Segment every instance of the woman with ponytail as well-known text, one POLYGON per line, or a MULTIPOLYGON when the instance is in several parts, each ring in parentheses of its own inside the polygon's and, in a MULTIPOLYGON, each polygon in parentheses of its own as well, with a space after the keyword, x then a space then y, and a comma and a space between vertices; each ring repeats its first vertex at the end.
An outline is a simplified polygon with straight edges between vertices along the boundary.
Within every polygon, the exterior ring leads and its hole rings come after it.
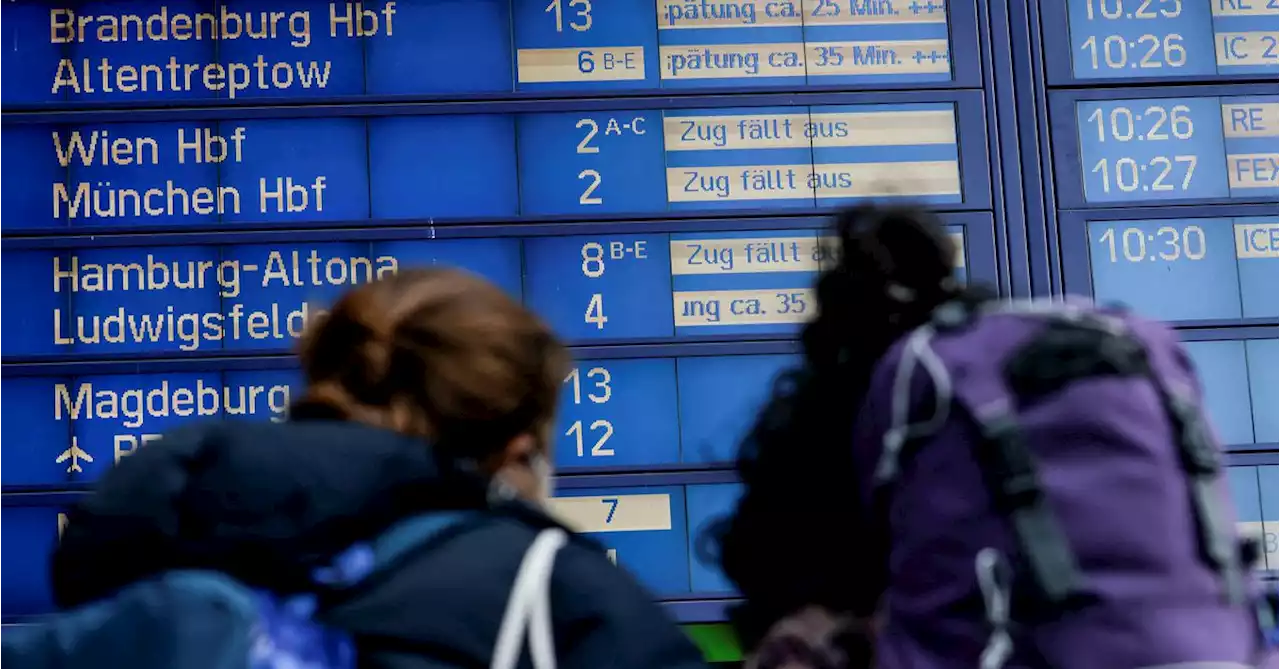
MULTIPOLYGON (((501 666, 496 646, 512 610, 510 593, 532 544, 564 527, 543 506, 551 492, 551 430, 569 354, 542 321, 495 286, 467 273, 437 269, 411 270, 351 290, 306 331, 299 350, 305 387, 285 422, 224 422, 181 429, 125 460, 74 510, 52 562, 54 594, 60 608, 81 607, 131 584, 174 570, 211 570, 281 596, 311 592, 316 572, 332 573, 332 559, 372 540, 414 519, 457 518, 426 543, 412 548, 363 583, 319 597, 319 618, 354 637, 359 667, 396 669, 501 666)), ((529 630, 555 647, 535 649, 539 668, 549 654, 562 669, 691 669, 704 665, 698 651, 635 580, 609 562, 602 546, 574 534, 557 550, 546 586, 552 629, 529 630)))

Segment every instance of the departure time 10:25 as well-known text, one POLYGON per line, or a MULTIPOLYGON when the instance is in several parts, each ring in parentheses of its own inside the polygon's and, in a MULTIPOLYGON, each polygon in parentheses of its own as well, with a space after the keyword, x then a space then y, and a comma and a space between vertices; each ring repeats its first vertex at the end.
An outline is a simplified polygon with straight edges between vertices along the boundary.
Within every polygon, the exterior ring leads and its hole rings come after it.
POLYGON ((1147 20, 1176 18, 1181 15, 1183 7, 1183 0, 1085 0, 1086 10, 1086 16, 1088 20, 1105 20, 1130 19, 1147 20))

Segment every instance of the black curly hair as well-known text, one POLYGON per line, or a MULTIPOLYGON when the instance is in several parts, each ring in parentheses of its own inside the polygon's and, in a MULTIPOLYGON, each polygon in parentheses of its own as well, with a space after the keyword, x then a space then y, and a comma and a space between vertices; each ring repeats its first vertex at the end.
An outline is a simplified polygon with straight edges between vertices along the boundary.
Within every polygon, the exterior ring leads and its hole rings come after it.
POLYGON ((953 278, 956 248, 937 216, 916 207, 864 205, 839 212, 833 221, 840 252, 834 266, 821 274, 816 284, 817 316, 802 331, 803 361, 781 376, 739 452, 736 467, 745 490, 734 513, 710 529, 707 546, 746 601, 731 616, 744 648, 753 648, 776 621, 809 604, 863 617, 872 614, 884 584, 885 556, 858 518, 865 518, 855 486, 851 430, 876 363, 896 340, 925 321, 940 303, 968 294, 953 278))

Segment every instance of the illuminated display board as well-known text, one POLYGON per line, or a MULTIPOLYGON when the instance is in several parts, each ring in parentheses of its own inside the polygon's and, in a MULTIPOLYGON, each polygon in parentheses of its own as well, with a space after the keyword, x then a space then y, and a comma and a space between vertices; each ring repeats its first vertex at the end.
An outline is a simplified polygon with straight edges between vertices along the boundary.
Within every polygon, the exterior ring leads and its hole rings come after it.
MULTIPOLYGON (((409 3, 225 3, 191 0, 139 7, 90 0, 67 7, 20 1, 4 5, 2 223, 6 415, 41 416, 5 453, 4 491, 56 496, 84 489, 117 462, 182 422, 200 419, 280 419, 301 380, 286 358, 305 324, 348 288, 411 266, 459 266, 487 278, 540 314, 576 350, 577 362, 563 385, 555 458, 565 478, 559 509, 662 597, 733 594, 690 539, 731 506, 737 491, 727 464, 775 376, 795 360, 791 339, 816 308, 811 282, 835 257, 820 216, 835 206, 874 198, 920 201, 942 208, 958 246, 957 278, 998 284, 1001 274, 992 188, 990 103, 983 92, 980 3, 913 0, 555 0, 426 0, 409 3)), ((6 614, 48 609, 40 574, 53 539, 44 520, 61 507, 6 493, 5 535, 23 556, 4 559, 6 614)))
POLYGON ((1280 403, 1278 392, 1280 361, 1277 357, 1277 339, 1251 339, 1247 340, 1213 340, 1186 342, 1186 349, 1195 366, 1203 388, 1206 409, 1223 443, 1229 446, 1248 446, 1254 443, 1274 444, 1280 441, 1277 429, 1277 407, 1280 403))
MULTIPOLYGON (((181 371, 112 372, 67 376, 8 375, 0 382, 6 401, 3 407, 5 437, 25 446, 9 454, 0 475, 6 488, 51 489, 94 481, 116 463, 180 424, 204 420, 284 420, 290 401, 301 393, 301 372, 278 358, 251 365, 200 361, 181 371)), ((769 394, 774 377, 799 361, 790 353, 645 358, 590 358, 577 360, 563 381, 555 454, 557 468, 565 472, 590 469, 641 470, 676 466, 695 467, 732 461, 739 440, 751 425, 741 417, 753 415, 769 394)))
POLYGON ((977 3, 919 0, 438 0, 351 2, 214 3, 210 0, 131 6, 101 1, 73 3, 74 10, 35 2, 5 3, 5 42, 12 45, 3 69, 5 104, 79 103, 91 105, 168 101, 366 98, 370 97, 622 92, 719 87, 835 87, 980 86, 977 3))
POLYGON ((1150 95, 1154 89, 1124 90, 1055 92, 1051 96, 1056 175, 1063 208, 1144 204, 1157 205, 1175 201, 1198 202, 1243 202, 1274 201, 1280 193, 1280 154, 1276 151, 1280 135, 1280 122, 1275 85, 1261 87, 1241 86, 1229 90, 1243 92, 1267 87, 1269 95, 1234 94, 1230 95, 1150 95))
MULTIPOLYGON (((1123 303, 1147 316, 1168 321, 1274 321, 1278 315, 1277 276, 1280 272, 1280 226, 1273 207, 1270 215, 1205 218, 1100 219, 1088 216, 1069 216, 1062 218, 1063 236, 1073 241, 1063 245, 1066 278, 1070 292, 1090 294, 1102 301, 1123 303)), ((1124 211, 1117 215, 1133 216, 1135 211, 1124 211)))
MULTIPOLYGON (((815 229, 768 230, 443 239, 406 238, 375 241, 377 230, 346 231, 351 241, 221 244, 177 244, 130 247, 112 246, 78 249, 18 249, 10 243, 3 252, 3 298, 17 316, 4 319, 2 350, 7 361, 33 356, 71 357, 149 353, 200 355, 220 351, 288 353, 307 321, 345 290, 403 267, 441 265, 462 267, 486 277, 540 313, 563 336, 572 341, 640 341, 725 335, 793 335, 815 308, 810 286, 822 264, 830 262, 831 248, 815 229)), ((994 240, 989 217, 982 214, 957 214, 952 231, 967 256, 958 257, 958 276, 992 280, 995 274, 994 240)))
POLYGON ((503 219, 528 216, 626 214, 738 210, 810 210, 877 196, 913 198, 963 209, 990 206, 980 99, 968 93, 939 93, 955 102, 704 109, 629 110, 585 113, 491 114, 135 123, 88 125, 6 125, 2 133, 6 147, 3 215, 4 230, 160 226, 221 229, 253 223, 302 223, 390 219, 503 219))
POLYGON ((1277 509, 1280 504, 1280 490, 1277 481, 1280 477, 1280 469, 1275 466, 1233 467, 1228 469, 1228 478, 1234 504, 1239 514, 1239 527, 1241 534, 1258 538, 1263 550, 1263 567, 1272 571, 1280 569, 1279 533, 1277 509))
POLYGON ((1280 71, 1280 33, 1280 5, 1274 0, 1065 0, 1042 4, 1041 22, 1046 43, 1048 73, 1050 85, 1155 80, 1274 78, 1280 71))
MULTIPOLYGON (((704 529, 731 510, 741 487, 733 482, 663 486, 632 486, 621 488, 573 488, 559 492, 551 511, 576 530, 590 535, 604 545, 611 560, 633 572, 645 586, 660 597, 700 595, 728 595, 729 588, 715 566, 707 563, 699 549, 704 529)), ((47 613, 53 607, 44 565, 58 538, 60 523, 66 523, 59 506, 24 506, 5 504, 0 529, 8 547, 0 557, 7 616, 47 613)))
MULTIPOLYGON (((720 597, 730 594, 730 586, 699 550, 707 527, 730 510, 741 490, 734 482, 661 486, 579 487, 561 491, 553 504, 554 511, 570 525, 603 543, 611 560, 633 572, 648 589, 663 597, 697 596, 720 597)), ((8 548, 0 556, 0 570, 8 616, 39 614, 51 610, 51 597, 44 565, 57 540, 61 519, 59 506, 20 506, 15 502, 4 505, 0 528, 8 548)), ((1261 538, 1264 549, 1262 566, 1273 571, 1279 567, 1276 550, 1278 473, 1275 466, 1236 466, 1228 468, 1228 478, 1242 533, 1261 538)))

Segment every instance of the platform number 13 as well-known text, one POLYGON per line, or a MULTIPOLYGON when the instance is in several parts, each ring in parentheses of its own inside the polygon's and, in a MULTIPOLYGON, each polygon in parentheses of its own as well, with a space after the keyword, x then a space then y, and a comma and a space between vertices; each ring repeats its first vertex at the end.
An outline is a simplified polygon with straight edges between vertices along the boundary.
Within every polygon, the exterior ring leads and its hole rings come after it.
POLYGON ((569 28, 577 32, 585 32, 591 28, 593 21, 591 13, 592 5, 590 0, 570 0, 566 3, 562 0, 552 0, 546 7, 544 12, 553 14, 555 22, 556 32, 563 32, 565 25, 565 6, 567 5, 570 14, 568 22, 569 28))

